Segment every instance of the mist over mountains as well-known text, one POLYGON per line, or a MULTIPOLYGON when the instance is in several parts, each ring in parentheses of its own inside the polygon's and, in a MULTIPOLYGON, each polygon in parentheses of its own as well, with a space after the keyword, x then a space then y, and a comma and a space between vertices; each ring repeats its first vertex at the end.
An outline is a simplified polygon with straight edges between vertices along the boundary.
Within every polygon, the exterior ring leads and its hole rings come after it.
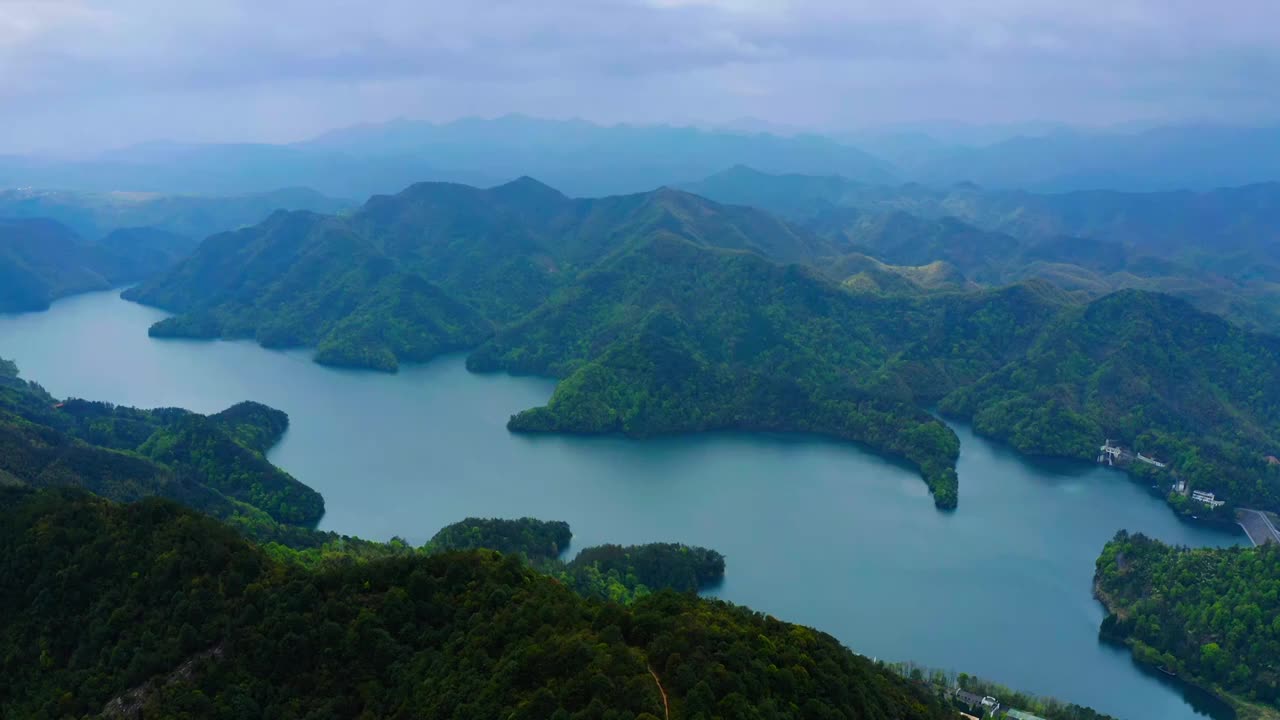
POLYGON ((659 125, 600 125, 578 120, 551 120, 508 114, 494 119, 467 118, 441 124, 402 120, 337 129, 301 143, 286 144, 202 144, 150 142, 72 160, 34 156, 0 156, 0 186, 100 191, 121 190, 220 194, 270 191, 283 187, 308 187, 327 195, 361 200, 374 194, 395 192, 415 182, 441 180, 489 187, 524 175, 534 176, 574 197, 644 192, 659 186, 692 182, 740 163, 765 172, 840 176, 859 182, 878 184, 920 183, 938 186, 970 181, 993 189, 1021 189, 1052 192, 1095 189, 1142 191, 1185 189, 1199 190, 1273 180, 1280 175, 1280 127, 1178 126, 1131 132, 1104 132, 1056 128, 1051 131, 992 140, 975 133, 940 139, 918 132, 862 134, 847 139, 781 131, 761 132, 751 123, 713 129, 659 125))

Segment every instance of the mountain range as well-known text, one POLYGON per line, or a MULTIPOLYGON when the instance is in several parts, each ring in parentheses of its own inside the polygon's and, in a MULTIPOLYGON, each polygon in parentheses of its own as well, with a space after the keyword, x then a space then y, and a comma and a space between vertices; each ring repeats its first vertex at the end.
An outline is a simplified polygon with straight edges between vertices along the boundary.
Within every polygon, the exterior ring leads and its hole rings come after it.
POLYGON ((1280 333, 1280 184, 1273 183, 1212 190, 1142 193, 1099 191, 1048 194, 984 189, 969 183, 939 189, 912 184, 897 186, 870 185, 835 176, 774 175, 739 166, 683 187, 720 202, 746 204, 769 210, 823 237, 892 265, 922 265, 936 261, 948 262, 969 280, 995 285, 1040 277, 1086 298, 1125 288, 1168 292, 1253 329, 1280 333))
POLYGON ((188 239, 159 230, 145 229, 127 229, 114 231, 97 243, 86 243, 66 226, 47 219, 0 219, 0 312, 44 310, 59 297, 90 291, 107 289, 164 270, 194 247, 195 243, 188 239))
POLYGON ((320 362, 394 369, 400 360, 423 361, 443 352, 473 347, 494 332, 494 327, 531 311, 582 270, 631 241, 661 232, 732 248, 757 250, 789 261, 812 260, 832 249, 813 234, 796 231, 765 213, 749 208, 720 206, 683 192, 664 190, 639 195, 573 200, 532 179, 525 178, 487 190, 449 183, 419 183, 394 196, 376 196, 349 216, 337 217, 305 212, 277 213, 260 225, 211 237, 174 272, 132 288, 125 297, 180 313, 152 328, 155 335, 254 337, 269 347, 316 346, 320 362))
POLYGON ((1280 446, 1275 339, 1246 331, 1170 297, 1137 290, 1095 298, 1037 279, 1001 284, 1009 259, 1087 255, 1105 259, 1112 245, 1054 241, 1032 243, 950 219, 891 213, 857 235, 826 234, 743 205, 725 205, 674 189, 596 199, 572 199, 528 177, 490 189, 424 182, 393 196, 377 196, 348 216, 282 211, 257 226, 213 236, 177 267, 128 291, 126 297, 178 313, 152 327, 153 336, 252 337, 267 346, 314 346, 319 362, 390 370, 449 351, 472 349, 468 368, 560 378, 549 404, 513 416, 508 427, 523 432, 622 433, 635 436, 722 429, 816 432, 863 443, 916 465, 943 509, 957 503, 955 434, 922 408, 938 406, 1029 452, 1091 459, 1104 437, 1159 450, 1199 487, 1213 487, 1235 501, 1275 507, 1280 478, 1262 459, 1280 446), (1224 416, 1251 430, 1243 435, 1220 421, 1224 416), (1058 377, 1057 383, 1027 383, 1028 377, 1058 377), (1234 369, 1229 376, 1205 371, 1206 366, 1234 369), (1099 392, 1124 399, 1117 407, 1099 392))
POLYGON ((94 193, 28 190, 0 190, 0 301, 0 311, 25 311, 46 309, 52 301, 71 294, 114 287, 153 276, 190 254, 206 235, 240 226, 255 224, 278 208, 307 208, 336 212, 348 205, 307 190, 287 190, 263 194, 222 197, 160 195, 133 193, 94 193))
MULTIPOLYGON (((965 143, 909 134, 841 140, 751 124, 715 129, 595 124, 513 116, 439 124, 407 121, 348 128, 292 145, 147 144, 79 160, 0 157, 0 209, 0 312, 40 310, 65 295, 135 283, 123 296, 173 313, 150 328, 153 337, 250 338, 266 347, 310 347, 318 363, 385 371, 463 351, 469 371, 546 376, 558 381, 546 403, 511 415, 510 432, 651 436, 724 430, 815 434, 857 443, 915 467, 941 511, 960 505, 958 421, 1027 455, 1101 462, 1099 444, 1116 445, 1122 467, 1180 514, 1231 525, 1239 508, 1280 509, 1280 129, 1193 127, 1102 133, 1061 129, 965 143)), ((317 531, 325 499, 266 458, 290 425, 284 412, 248 401, 211 415, 54 397, 0 358, 0 649, 0 715, 19 717, 496 717, 519 718, 797 717, 942 719, 969 702, 940 683, 857 656, 825 634, 695 595, 725 573, 719 552, 677 544, 594 547, 563 563, 568 524, 471 518, 443 529, 422 549, 317 531)), ((1170 548, 1121 532, 1099 558, 1094 588, 1108 610, 1103 635, 1129 643, 1137 659, 1270 713, 1277 696, 1274 550, 1170 548)), ((1089 709, 1052 703, 1037 711, 1058 720, 1101 718, 1089 709)))
POLYGON ((1220 186, 1276 181, 1280 160, 1280 127, 1184 126, 1131 131, 1092 131, 1055 128, 1009 137, 1005 134, 938 139, 921 133, 860 133, 838 137, 749 126, 709 128, 645 125, 600 125, 578 120, 555 120, 508 114, 494 119, 467 118, 445 123, 403 120, 338 129, 305 141, 287 144, 152 142, 73 159, 19 156, 0 157, 0 186, 61 188, 74 190, 236 194, 304 185, 336 197, 364 198, 428 179, 491 186, 529 173, 574 195, 591 196, 634 193, 693 181, 740 162, 771 173, 835 174, 870 183, 919 182, 942 186, 971 181, 994 188, 1063 191, 1108 188, 1134 191, 1205 190, 1220 186))
POLYGON ((307 188, 291 188, 258 193, 226 195, 182 195, 140 192, 90 192, 20 188, 0 191, 0 218, 39 218, 53 220, 63 224, 85 239, 95 241, 116 230, 135 228, 149 228, 183 236, 197 242, 214 233, 256 223, 277 209, 300 209, 334 213, 356 204, 350 201, 329 198, 307 188))

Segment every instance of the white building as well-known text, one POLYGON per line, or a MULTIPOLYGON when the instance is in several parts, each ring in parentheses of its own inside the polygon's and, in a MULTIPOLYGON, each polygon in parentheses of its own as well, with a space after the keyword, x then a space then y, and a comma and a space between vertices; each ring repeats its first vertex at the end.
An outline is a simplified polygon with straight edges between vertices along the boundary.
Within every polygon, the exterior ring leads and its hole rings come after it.
POLYGON ((1225 504, 1225 501, 1220 501, 1216 499, 1215 493, 1193 490, 1191 494, 1191 498, 1204 504, 1212 508, 1216 508, 1225 504))

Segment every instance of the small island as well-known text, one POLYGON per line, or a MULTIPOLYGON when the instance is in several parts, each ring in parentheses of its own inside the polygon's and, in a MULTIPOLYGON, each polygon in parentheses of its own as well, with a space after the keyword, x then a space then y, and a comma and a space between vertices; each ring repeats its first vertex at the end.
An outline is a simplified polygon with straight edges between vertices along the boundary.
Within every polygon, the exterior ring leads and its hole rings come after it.
POLYGON ((605 545, 586 548, 568 562, 559 558, 571 539, 570 525, 562 521, 545 521, 529 518, 515 520, 470 518, 443 528, 422 549, 429 554, 484 548, 522 557, 536 569, 557 579, 585 597, 629 604, 656 591, 667 589, 685 593, 695 593, 713 586, 722 580, 725 570, 724 556, 714 550, 675 543, 654 543, 635 546, 605 545))

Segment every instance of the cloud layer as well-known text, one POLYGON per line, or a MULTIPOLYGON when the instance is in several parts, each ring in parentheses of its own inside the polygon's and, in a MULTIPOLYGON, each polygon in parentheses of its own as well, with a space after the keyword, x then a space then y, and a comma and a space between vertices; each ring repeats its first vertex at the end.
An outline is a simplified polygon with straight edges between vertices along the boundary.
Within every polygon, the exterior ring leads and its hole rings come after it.
POLYGON ((153 138, 290 140, 336 126, 404 115, 436 119, 517 112, 613 122, 721 122, 748 115, 779 123, 824 128, 945 120, 979 123, 1043 120, 1098 124, 1138 121, 1275 121, 1280 109, 1280 7, 1271 0, 1077 0, 569 0, 362 0, 0 0, 0 150, 110 145, 153 138))

